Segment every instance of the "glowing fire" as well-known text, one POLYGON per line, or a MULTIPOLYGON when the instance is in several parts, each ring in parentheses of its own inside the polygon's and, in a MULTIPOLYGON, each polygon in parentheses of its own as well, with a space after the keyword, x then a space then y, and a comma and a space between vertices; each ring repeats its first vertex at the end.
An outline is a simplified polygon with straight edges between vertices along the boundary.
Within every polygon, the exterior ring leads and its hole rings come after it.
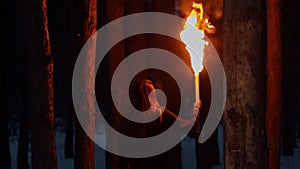
POLYGON ((202 64, 204 53, 204 47, 209 44, 208 43, 208 42, 204 40, 205 34, 205 32, 212 33, 216 32, 215 31, 215 26, 211 25, 207 18, 204 18, 203 13, 203 7, 202 3, 197 3, 193 2, 193 9, 188 17, 184 27, 184 29, 180 34, 182 41, 186 44, 186 48, 190 54, 192 66, 195 75, 199 74, 203 68, 203 64, 202 64))

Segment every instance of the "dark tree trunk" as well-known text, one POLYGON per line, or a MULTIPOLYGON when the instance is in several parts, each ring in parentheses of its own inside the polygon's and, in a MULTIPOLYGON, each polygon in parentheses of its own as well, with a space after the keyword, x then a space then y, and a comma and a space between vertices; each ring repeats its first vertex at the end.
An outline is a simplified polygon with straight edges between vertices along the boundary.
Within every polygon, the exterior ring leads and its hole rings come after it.
POLYGON ((63 14, 62 22, 63 22, 62 28, 64 37, 63 42, 65 44, 70 44, 62 51, 63 57, 63 62, 66 66, 66 71, 65 86, 66 90, 65 92, 66 98, 65 102, 66 110, 66 125, 65 150, 65 158, 74 158, 74 151, 73 153, 74 146, 74 120, 75 112, 73 104, 72 95, 72 79, 75 62, 78 54, 82 45, 85 41, 81 39, 80 35, 82 34, 82 18, 82 12, 77 12, 82 10, 81 2, 83 1, 64 0, 62 9, 64 9, 63 14))
MULTIPOLYGON (((157 84, 161 85, 155 87, 160 87, 165 93, 167 97, 167 108, 176 114, 178 114, 179 110, 180 100, 180 93, 175 89, 178 89, 175 81, 170 76, 166 76, 161 72, 156 71, 151 69, 150 74, 151 79, 157 84)), ((182 49, 179 43, 175 40, 169 37, 164 36, 155 34, 150 34, 148 40, 149 38, 149 48, 160 48, 177 54, 177 56, 182 57, 180 56, 186 57, 182 53, 182 49)), ((181 147, 181 143, 179 143, 169 150, 155 157, 162 161, 155 166, 161 166, 174 169, 182 169, 181 151, 182 153, 181 147)), ((175 15, 175 0, 166 0, 162 1, 158 0, 152 0, 149 6, 149 10, 155 12, 160 12, 175 15)), ((189 59, 181 58, 189 63, 189 59)), ((187 49, 183 49, 184 52, 187 49)))
MULTIPOLYGON (((3 44, 0 48, 2 52, 2 56, 0 64, 0 77, 1 81, 0 86, 0 104, 1 108, 0 117, 0 137, 1 135, 0 144, 0 165, 1 167, 10 169, 11 167, 11 163, 10 150, 9 141, 8 120, 8 98, 9 96, 7 92, 8 82, 7 73, 7 69, 8 57, 6 56, 10 56, 9 50, 8 50, 10 46, 9 42, 11 37, 10 34, 10 27, 7 27, 3 26, 3 29, 1 35, 2 38, 0 39, 2 45, 3 44)), ((11 25, 10 24, 10 18, 6 16, 11 14, 10 10, 9 12, 10 7, 10 3, 7 1, 2 1, 0 5, 0 11, 1 9, 0 15, 3 25, 11 25)))
POLYGON ((73 115, 74 111, 73 110, 73 104, 71 104, 67 103, 66 121, 65 134, 64 151, 65 149, 65 158, 73 158, 74 156, 73 147, 74 149, 74 132, 73 115))
POLYGON ((267 0, 267 62, 267 91, 266 114, 266 123, 267 141, 269 152, 269 168, 274 169, 280 169, 280 146, 281 138, 280 140, 281 126, 282 98, 282 92, 281 94, 282 86, 282 50, 281 41, 282 43, 281 34, 281 0, 267 0))
MULTIPOLYGON (((108 68, 109 80, 107 86, 110 90, 110 85, 111 79, 115 69, 116 69, 118 64, 124 59, 126 55, 125 52, 125 42, 121 40, 116 46, 112 48, 108 54, 108 68)), ((125 12, 125 1, 123 0, 111 0, 106 2, 106 21, 107 23, 112 21, 120 17, 124 16, 125 12)), ((121 128, 121 116, 115 108, 113 108, 113 104, 111 101, 110 106, 106 118, 115 129, 120 130, 121 128)), ((106 168, 109 169, 115 169, 119 168, 118 165, 121 165, 119 157, 116 155, 106 152, 106 168)), ((118 141, 116 137, 117 136, 110 136, 114 138, 107 138, 107 141, 110 140, 110 144, 113 144, 114 148, 117 148, 118 141)), ((121 32, 124 28, 124 25, 120 24, 121 25, 118 25, 121 30, 121 32)), ((108 36, 111 38, 114 38, 114 34, 108 36)), ((109 95, 111 96, 110 92, 109 95)))
MULTIPOLYGON (((19 86, 17 96, 18 103, 17 110, 19 117, 19 135, 18 140, 17 161, 17 165, 16 163, 18 169, 28 169, 29 167, 28 162, 29 140, 29 96, 27 82, 28 81, 27 72, 23 70, 28 70, 27 62, 27 58, 28 58, 25 54, 25 47, 24 31, 19 31, 21 26, 25 25, 26 21, 24 21, 24 18, 20 17, 22 14, 22 7, 20 4, 19 6, 17 1, 13 1, 15 9, 14 12, 17 19, 16 20, 15 32, 18 43, 14 42, 14 45, 11 45, 17 49, 14 54, 13 60, 11 60, 11 63, 19 62, 20 63, 13 68, 18 70, 17 76, 19 77, 17 82, 19 86)), ((15 102, 12 104, 16 104, 15 102)))
MULTIPOLYGON (((7 86, 6 71, 4 71, 6 66, 6 60, 4 57, 2 61, 1 60, 0 80, 1 78, 0 89, 0 99, 1 109, 2 109, 0 113, 0 133, 1 137, 0 142, 0 166, 3 168, 11 169, 11 163, 9 139, 8 122, 8 109, 7 104, 8 104, 7 100, 8 100, 7 86)), ((4 44, 6 43, 4 42, 3 42, 4 44)), ((7 49, 2 49, 5 50, 7 49)))
MULTIPOLYGON (((85 132, 80 125, 78 121, 76 121, 75 124, 76 128, 75 137, 75 163, 74 168, 77 169, 93 169, 94 167, 94 143, 88 136, 85 132)), ((93 131, 88 131, 91 132, 95 132, 93 131)))
POLYGON ((282 30, 283 48, 282 66, 283 71, 282 82, 283 110, 282 139, 283 137, 282 144, 282 151, 283 155, 293 156, 293 149, 296 145, 296 140, 295 117, 295 111, 297 103, 297 99, 299 95, 299 88, 297 88, 297 83, 299 83, 298 79, 296 78, 299 71, 299 65, 296 63, 299 62, 299 58, 296 54, 297 50, 297 33, 299 30, 298 18, 296 17, 298 14, 298 9, 296 5, 296 0, 285 0, 287 1, 282 1, 283 5, 282 6, 283 13, 282 20, 283 26, 282 30), (287 26, 292 25, 294 26, 287 26))
MULTIPOLYGON (((129 38, 125 40, 126 49, 126 56, 128 56, 134 52, 135 52, 142 49, 147 48, 148 41, 147 36, 137 35, 135 37, 129 38)), ((147 1, 144 0, 134 1, 129 0, 125 0, 125 15, 127 15, 142 12, 146 12, 147 10, 147 1)), ((125 31, 130 28, 127 28, 125 27, 124 29, 125 31)), ((137 23, 143 25, 145 25, 142 23, 137 23)))
POLYGON ((9 58, 14 55, 11 49, 12 45, 11 44, 12 33, 11 28, 13 25, 10 17, 14 15, 11 6, 11 1, 0 1, 0 10, 1 26, 2 30, 0 34, 1 36, 0 40, 1 44, 0 49, 2 51, 0 65, 0 105, 1 107, 0 116, 0 164, 1 168, 5 168, 10 169, 11 167, 10 147, 9 140, 8 120, 9 112, 8 101, 9 97, 8 88, 8 78, 10 74, 8 70, 9 66, 7 65, 9 62, 9 58), (11 26, 4 26, 9 25, 11 26))
MULTIPOLYGON (((0 157, 0 166, 4 168, 11 168, 11 161, 9 143, 9 139, 8 124, 7 113, 8 111, 6 107, 6 104, 2 105, 2 111, 0 117, 0 132, 1 136, 0 145, 1 150, 0 157)), ((3 103, 5 98, 1 98, 1 103, 3 103)), ((1 97, 3 97, 3 93, 1 93, 1 97)))
POLYGON ((77 24, 75 27, 74 20, 79 21, 78 6, 77 1, 67 0, 53 0, 49 1, 48 0, 49 30, 51 32, 50 37, 51 45, 53 60, 55 67, 53 75, 54 77, 54 82, 53 86, 54 90, 54 108, 57 112, 57 116, 63 116, 64 118, 65 139, 64 142, 64 152, 65 158, 74 158, 74 133, 74 122, 73 118, 74 110, 72 102, 72 92, 71 86, 72 82, 72 74, 74 62, 74 58, 78 55, 77 48, 75 48, 75 40, 76 34, 74 29, 78 27, 77 24))
POLYGON ((18 142, 18 147, 17 164, 17 168, 20 169, 28 169, 28 160, 29 134, 29 119, 28 114, 29 116, 29 111, 28 104, 26 96, 28 96, 28 93, 25 92, 27 91, 24 86, 21 97, 22 100, 20 114, 20 126, 18 142))
POLYGON ((26 22, 25 27, 25 38, 27 46, 28 66, 28 75, 29 99, 29 108, 31 113, 30 120, 31 141, 32 153, 32 168, 37 169, 43 168, 56 169, 57 167, 57 160, 55 138, 54 111, 53 113, 53 59, 51 54, 49 37, 48 26, 47 7, 46 0, 39 0, 35 1, 30 1, 23 4, 24 15, 23 15, 26 22))
POLYGON ((50 31, 53 31, 52 35, 53 41, 53 51, 55 51, 54 62, 56 66, 54 73, 55 78, 56 82, 54 85, 54 95, 56 94, 55 100, 56 105, 55 107, 64 112, 65 131, 64 152, 65 158, 74 158, 74 117, 75 113, 73 105, 72 94, 72 79, 73 71, 76 59, 82 46, 83 42, 80 36, 82 31, 82 13, 78 12, 82 7, 79 1, 69 0, 64 0, 62 1, 50 1, 49 4, 50 11, 49 16, 50 23, 49 27, 50 31))
POLYGON ((175 0, 166 0, 162 1, 158 0, 152 0, 151 5, 152 6, 151 11, 157 12, 161 12, 171 14, 175 14, 175 0))
MULTIPOLYGON (((220 59, 222 59, 223 52, 222 33, 223 26, 222 24, 223 0, 216 0, 212 1, 208 0, 203 0, 204 13, 210 17, 209 20, 216 28, 216 32, 212 34, 206 34, 206 35, 214 46, 217 51, 219 55, 220 59)), ((197 169, 211 169, 215 165, 220 165, 220 160, 224 160, 219 158, 218 132, 217 128, 210 138, 205 142, 201 144, 197 143, 196 149, 197 161, 197 169)), ((209 77, 205 68, 200 74, 201 100, 203 102, 203 106, 201 110, 200 117, 200 121, 199 123, 202 128, 205 122, 210 108, 211 92, 211 86, 209 77)))
POLYGON ((265 87, 266 71, 265 63, 266 57, 266 39, 265 2, 258 0, 250 1, 232 0, 224 1, 224 16, 223 20, 224 32, 224 55, 223 62, 226 74, 228 91, 227 96, 226 107, 224 116, 225 142, 225 168, 230 169, 262 169, 267 168, 267 151, 265 125, 265 115, 266 85, 265 87))
MULTIPOLYGON (((84 87, 84 91, 79 91, 85 94, 81 97, 85 98, 86 102, 81 106, 82 111, 86 113, 85 119, 89 121, 89 126, 87 126, 88 130, 87 133, 82 128, 77 119, 75 123, 76 127, 75 140, 75 165, 74 165, 76 169, 93 169, 95 165, 94 162, 94 142, 89 138, 87 134, 93 136, 95 127, 95 107, 92 96, 95 71, 96 38, 91 41, 85 55, 87 56, 84 65, 85 69, 84 76, 85 78, 83 83, 84 87)), ((81 2, 79 11, 82 17, 81 31, 79 33, 81 36, 81 46, 96 32, 97 26, 97 0, 85 0, 81 2)))

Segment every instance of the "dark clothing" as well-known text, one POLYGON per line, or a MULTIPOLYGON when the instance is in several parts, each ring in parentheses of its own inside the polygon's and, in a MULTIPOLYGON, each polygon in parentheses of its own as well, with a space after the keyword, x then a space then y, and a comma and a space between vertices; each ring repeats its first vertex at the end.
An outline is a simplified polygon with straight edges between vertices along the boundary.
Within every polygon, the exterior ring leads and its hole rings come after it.
MULTIPOLYGON (((152 157, 144 158, 131 158, 119 157, 118 160, 118 169, 180 169, 182 168, 181 161, 181 144, 179 143, 171 149, 164 153, 152 157)), ((150 123, 144 124, 137 124, 142 126, 138 127, 135 125, 131 124, 125 128, 128 130, 124 132, 131 137, 148 137, 157 135, 163 132, 171 126, 175 120, 169 115, 167 113, 163 113, 162 116, 162 122, 158 119, 150 123)))
MULTIPOLYGON (((220 165, 219 158, 219 153, 217 136, 218 134, 217 130, 216 130, 209 139, 205 142, 201 144, 200 144, 197 142, 196 145, 197 166, 197 169, 212 169, 210 168, 214 165, 220 165)), ((197 140, 195 140, 198 141, 198 137, 197 140)))
POLYGON ((119 158, 119 162, 118 169, 181 169, 181 146, 182 145, 178 144, 177 145, 168 151, 162 154, 156 156, 145 158, 129 158, 121 157, 119 158))

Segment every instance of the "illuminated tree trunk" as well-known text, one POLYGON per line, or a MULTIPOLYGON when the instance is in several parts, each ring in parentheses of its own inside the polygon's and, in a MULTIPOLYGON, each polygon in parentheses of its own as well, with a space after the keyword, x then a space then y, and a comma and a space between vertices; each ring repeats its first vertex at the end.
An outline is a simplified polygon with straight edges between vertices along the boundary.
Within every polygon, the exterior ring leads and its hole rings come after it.
POLYGON ((223 20, 224 32, 224 54, 223 63, 225 70, 228 90, 227 97, 226 106, 224 114, 224 126, 225 132, 224 136, 225 154, 225 168, 230 169, 262 169, 267 168, 267 153, 265 123, 265 117, 266 69, 265 63, 266 57, 266 39, 265 8, 264 1, 256 0, 252 1, 230 0, 224 1, 224 16, 223 20))
POLYGON ((49 36, 48 28, 47 5, 46 0, 36 0, 34 1, 30 1, 23 3, 24 17, 26 22, 25 31, 27 49, 28 63, 28 74, 29 100, 29 107, 31 114, 30 121, 32 160, 32 168, 37 169, 43 168, 44 169, 57 169, 57 160, 55 138, 54 113, 53 110, 53 58, 51 54, 49 36))
POLYGON ((280 159, 281 125, 282 99, 282 92, 281 94, 282 84, 281 80, 282 78, 282 62, 281 29, 281 0, 267 0, 267 62, 267 92, 266 123, 267 137, 267 141, 269 152, 269 169, 279 169, 280 165, 280 159))
MULTIPOLYGON (((83 72, 85 78, 83 83, 84 87, 84 91, 79 91, 83 93, 83 97, 85 101, 80 108, 86 113, 85 117, 87 121, 89 121, 87 128, 88 128, 88 131, 84 132, 77 119, 76 123, 75 144, 75 165, 74 165, 76 169, 94 169, 94 142, 88 137, 86 132, 93 136, 95 127, 95 106, 92 95, 93 89, 94 91, 93 85, 95 73, 95 65, 96 43, 96 39, 90 40, 90 42, 85 54, 87 56, 85 59, 84 67, 85 72, 83 72)), ((80 6, 81 4, 79 11, 82 17, 82 25, 80 34, 82 39, 81 40, 82 45, 96 32, 97 28, 97 0, 82 0, 80 6)))

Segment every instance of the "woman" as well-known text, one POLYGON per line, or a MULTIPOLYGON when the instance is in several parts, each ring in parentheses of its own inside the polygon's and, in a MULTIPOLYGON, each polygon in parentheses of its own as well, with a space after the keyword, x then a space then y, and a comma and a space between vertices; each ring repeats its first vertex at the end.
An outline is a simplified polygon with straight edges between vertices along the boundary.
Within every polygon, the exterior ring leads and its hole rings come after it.
MULTIPOLYGON (((151 110, 145 113, 145 118, 151 116, 155 116, 159 115, 159 118, 150 123, 140 123, 140 124, 129 122, 124 123, 124 133, 132 137, 137 137, 144 138, 154 136, 163 132, 171 126, 175 120, 179 121, 179 127, 185 127, 189 125, 193 125, 196 120, 200 106, 201 106, 201 102, 194 104, 194 110, 192 118, 188 120, 183 119, 179 117, 168 109, 161 106, 160 105, 157 98, 156 93, 153 92, 155 88, 153 82, 147 78, 143 80, 134 80, 132 84, 129 92, 131 101, 135 108, 142 112, 146 112, 146 110, 151 110)), ((126 158, 120 157, 119 162, 118 168, 131 169, 151 169, 155 168, 174 169, 181 169, 181 147, 180 143, 171 149, 166 152, 156 156, 147 158, 140 158, 136 159, 132 158, 126 158)))

